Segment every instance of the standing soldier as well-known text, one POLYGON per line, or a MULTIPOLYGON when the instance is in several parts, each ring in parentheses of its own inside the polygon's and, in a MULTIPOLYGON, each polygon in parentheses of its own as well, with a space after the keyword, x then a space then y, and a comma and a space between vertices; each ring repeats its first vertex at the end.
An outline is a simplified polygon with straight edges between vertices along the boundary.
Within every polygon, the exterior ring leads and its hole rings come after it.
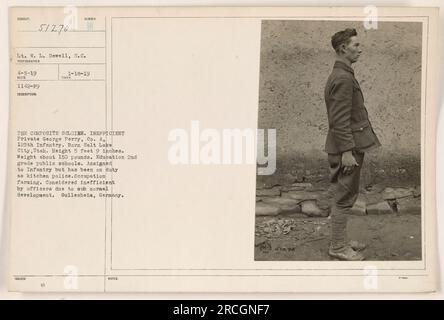
POLYGON ((328 160, 331 174, 330 179, 334 186, 334 201, 331 212, 332 234, 329 255, 340 260, 353 261, 363 260, 364 256, 360 252, 366 246, 355 241, 347 241, 346 227, 347 223, 347 217, 359 194, 359 181, 365 153, 381 145, 369 121, 367 111, 364 105, 364 98, 359 84, 355 78, 351 65, 357 61, 361 54, 361 50, 355 29, 346 29, 336 33, 332 36, 331 43, 336 53, 336 60, 332 71, 327 81, 325 89, 325 101, 328 115, 329 129, 325 145, 325 150, 328 154, 328 160))

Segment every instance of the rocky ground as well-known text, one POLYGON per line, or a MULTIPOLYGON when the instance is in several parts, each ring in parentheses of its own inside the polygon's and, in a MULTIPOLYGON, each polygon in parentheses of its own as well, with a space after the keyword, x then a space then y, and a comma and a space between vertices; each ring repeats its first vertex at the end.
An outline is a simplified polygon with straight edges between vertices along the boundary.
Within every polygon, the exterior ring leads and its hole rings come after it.
MULTIPOLYGON (((295 260, 308 261, 331 260, 327 254, 330 235, 330 208, 333 193, 328 184, 316 184, 295 181, 290 174, 263 181, 258 178, 256 198, 255 260, 295 260)), ((421 260, 421 196, 419 186, 389 186, 380 184, 366 187, 362 190, 349 218, 348 231, 350 239, 366 243, 369 247, 363 252, 367 260, 421 260)))

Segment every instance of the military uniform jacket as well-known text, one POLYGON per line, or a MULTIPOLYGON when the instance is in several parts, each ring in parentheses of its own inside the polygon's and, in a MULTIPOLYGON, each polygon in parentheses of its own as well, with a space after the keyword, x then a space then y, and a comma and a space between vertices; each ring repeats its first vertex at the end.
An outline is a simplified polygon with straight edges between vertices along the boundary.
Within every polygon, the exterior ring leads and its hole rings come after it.
POLYGON ((325 152, 332 154, 342 153, 346 151, 354 150, 360 152, 364 152, 380 146, 380 142, 373 129, 369 120, 367 111, 364 104, 364 98, 359 84, 355 78, 353 69, 342 61, 336 61, 333 69, 327 81, 324 94, 328 117, 329 128, 325 145, 325 152))

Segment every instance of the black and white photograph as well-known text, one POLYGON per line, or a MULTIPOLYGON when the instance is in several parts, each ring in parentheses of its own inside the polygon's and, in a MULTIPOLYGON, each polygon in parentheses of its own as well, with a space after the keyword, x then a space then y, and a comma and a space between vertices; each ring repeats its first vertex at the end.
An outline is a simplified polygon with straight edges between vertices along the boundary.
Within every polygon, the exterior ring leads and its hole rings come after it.
POLYGON ((362 21, 263 20, 261 27, 260 76, 258 128, 276 129, 276 171, 270 175, 257 174, 256 184, 255 261, 391 261, 422 261, 421 198, 421 91, 423 24, 419 22, 384 22, 368 25, 362 21))
MULTIPOLYGON (((292 6, 170 6, 46 6, 8 8, 9 42, 5 58, 8 105, 5 178, 4 233, 1 246, 8 249, 8 259, 3 259, 4 289, 15 293, 112 294, 250 294, 259 298, 258 294, 321 294, 430 293, 439 290, 439 205, 440 144, 439 135, 440 72, 439 45, 440 16, 438 7, 332 6, 320 7, 292 6)), ((254 316, 267 314, 262 304, 227 305, 221 312, 254 316)), ((171 309, 170 315, 216 315, 217 309, 180 304, 171 309)))

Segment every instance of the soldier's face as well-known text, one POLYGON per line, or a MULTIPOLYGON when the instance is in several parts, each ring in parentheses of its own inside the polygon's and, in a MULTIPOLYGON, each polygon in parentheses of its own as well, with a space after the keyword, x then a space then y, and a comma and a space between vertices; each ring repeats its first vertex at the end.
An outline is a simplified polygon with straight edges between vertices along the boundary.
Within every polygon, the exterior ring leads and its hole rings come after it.
POLYGON ((342 55, 352 63, 356 62, 359 58, 362 52, 359 41, 356 36, 354 36, 350 38, 350 42, 348 44, 344 45, 343 50, 344 55, 342 55))

